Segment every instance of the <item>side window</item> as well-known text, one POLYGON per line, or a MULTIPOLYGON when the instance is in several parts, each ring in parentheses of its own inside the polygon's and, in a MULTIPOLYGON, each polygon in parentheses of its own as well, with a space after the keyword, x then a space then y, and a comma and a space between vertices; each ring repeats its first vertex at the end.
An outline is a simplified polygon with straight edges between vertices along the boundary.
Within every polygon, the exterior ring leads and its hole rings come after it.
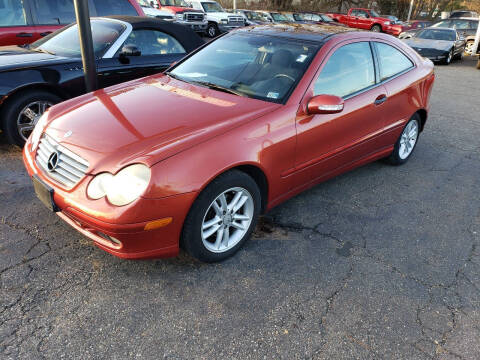
POLYGON ((451 26, 451 21, 447 20, 445 21, 441 21, 436 23, 431 26, 433 27, 446 27, 450 28, 451 26))
POLYGON ((384 43, 376 42, 376 44, 380 66, 380 76, 382 81, 401 72, 413 67, 412 61, 401 52, 392 46, 388 45, 384 43))
POLYGON ((33 8, 34 16, 36 23, 41 24, 69 24, 75 21, 75 13, 74 9, 73 0, 30 0, 33 8))
POLYGON ((358 11, 358 15, 356 16, 363 18, 367 18, 370 16, 364 11, 360 11, 362 10, 358 11))
POLYGON ((27 24, 26 19, 24 6, 22 0, 0 0, 0 27, 5 26, 19 26, 27 24))
POLYGON ((186 53, 186 52, 182 45, 173 37, 165 33, 159 31, 147 29, 133 30, 132 32, 124 43, 126 45, 135 45, 140 51, 142 56, 151 55, 182 54, 186 53))
POLYGON ((94 0, 94 4, 97 12, 97 16, 122 15, 127 15, 138 16, 137 12, 133 5, 127 0, 94 0))
POLYGON ((352 10, 350 14, 352 16, 358 16, 358 10, 352 10))
POLYGON ((358 42, 343 46, 335 51, 323 68, 314 86, 314 95, 324 94, 335 95, 341 97, 345 97, 375 84, 375 73, 373 59, 371 49, 368 42, 358 42))
POLYGON ((469 27, 469 22, 464 20, 454 20, 453 23, 453 28, 456 29, 461 29, 459 30, 468 29, 469 27))
POLYGON ((474 29, 476 30, 478 28, 479 22, 480 21, 470 21, 470 29, 474 29))

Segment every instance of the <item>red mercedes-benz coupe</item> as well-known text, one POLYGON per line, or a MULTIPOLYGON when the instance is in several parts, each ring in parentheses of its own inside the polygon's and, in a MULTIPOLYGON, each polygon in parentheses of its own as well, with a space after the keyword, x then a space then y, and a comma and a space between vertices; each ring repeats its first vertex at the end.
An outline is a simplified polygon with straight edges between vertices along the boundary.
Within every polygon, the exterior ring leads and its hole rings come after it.
POLYGON ((434 76, 432 63, 395 38, 381 33, 361 32, 334 26, 292 25, 266 25, 236 30, 217 39, 188 56, 164 73, 118 85, 73 99, 52 107, 39 120, 24 149, 24 161, 38 196, 49 208, 104 250, 124 258, 145 258, 177 255, 180 246, 199 260, 210 262, 222 260, 235 253, 251 235, 260 214, 315 184, 364 164, 383 158, 396 165, 404 163, 409 159, 426 122, 434 76))

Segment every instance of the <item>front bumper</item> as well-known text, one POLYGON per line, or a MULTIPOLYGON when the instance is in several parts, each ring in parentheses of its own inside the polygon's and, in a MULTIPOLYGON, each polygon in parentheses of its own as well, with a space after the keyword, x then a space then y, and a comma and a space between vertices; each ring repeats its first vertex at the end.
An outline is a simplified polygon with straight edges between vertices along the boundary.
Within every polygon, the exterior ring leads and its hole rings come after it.
POLYGON ((176 256, 179 251, 179 242, 184 220, 197 194, 193 193, 181 194, 158 199, 140 198, 125 207, 116 207, 109 204, 105 199, 91 200, 86 197, 86 187, 92 177, 87 175, 71 190, 64 190, 42 172, 34 160, 35 153, 29 152, 30 144, 28 141, 23 150, 23 159, 29 176, 36 176, 54 189, 53 199, 55 204, 59 209, 57 215, 82 234, 90 239, 100 248, 118 257, 132 259, 139 259, 176 256), (159 219, 172 218, 172 221, 168 225, 150 230, 146 230, 146 226, 159 219))
POLYGON ((395 36, 399 36, 402 32, 402 26, 400 25, 388 25, 390 26, 386 26, 384 30, 386 33, 395 36))
POLYGON ((177 21, 179 20, 175 21, 179 24, 186 26, 197 32, 205 32, 207 28, 208 24, 208 22, 197 22, 181 21, 177 21))

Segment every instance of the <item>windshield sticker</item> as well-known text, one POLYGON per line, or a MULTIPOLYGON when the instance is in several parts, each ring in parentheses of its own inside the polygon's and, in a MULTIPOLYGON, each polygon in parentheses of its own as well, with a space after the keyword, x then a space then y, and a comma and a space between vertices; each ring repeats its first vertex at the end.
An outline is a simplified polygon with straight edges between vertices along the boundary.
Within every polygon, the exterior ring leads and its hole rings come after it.
POLYGON ((296 62, 298 62, 302 63, 307 59, 308 55, 302 54, 296 59, 296 62))
POLYGON ((279 97, 279 93, 275 92, 269 92, 267 95, 268 99, 269 98, 277 99, 279 97))

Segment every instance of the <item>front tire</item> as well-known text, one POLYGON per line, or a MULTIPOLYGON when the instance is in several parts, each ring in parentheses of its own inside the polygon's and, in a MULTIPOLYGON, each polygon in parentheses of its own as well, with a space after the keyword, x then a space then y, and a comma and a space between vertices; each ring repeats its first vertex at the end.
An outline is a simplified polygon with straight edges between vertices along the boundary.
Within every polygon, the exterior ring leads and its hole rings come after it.
POLYGON ((450 64, 452 60, 454 55, 453 54, 453 47, 449 52, 449 53, 443 63, 446 65, 449 65, 450 64))
POLYGON ((395 144, 394 149, 390 156, 387 159, 388 162, 393 165, 401 165, 407 162, 414 150, 416 146, 420 132, 420 128, 421 120, 419 115, 415 114, 409 121, 405 126, 400 136, 395 144))
POLYGON ((248 239, 255 228, 260 213, 261 201, 261 193, 255 181, 247 174, 237 170, 233 170, 219 176, 214 180, 203 190, 194 203, 185 221, 181 238, 181 245, 187 253, 199 260, 205 262, 216 262, 224 260, 237 252, 248 239))
POLYGON ((219 35, 219 30, 217 24, 213 23, 209 23, 207 28, 206 33, 210 38, 214 38, 219 35))
POLYGON ((2 128, 5 133, 7 141, 11 144, 15 144, 21 147, 23 147, 37 122, 43 114, 49 107, 62 101, 61 98, 49 92, 41 90, 33 90, 19 93, 11 97, 4 106, 0 115, 2 123, 2 128))

